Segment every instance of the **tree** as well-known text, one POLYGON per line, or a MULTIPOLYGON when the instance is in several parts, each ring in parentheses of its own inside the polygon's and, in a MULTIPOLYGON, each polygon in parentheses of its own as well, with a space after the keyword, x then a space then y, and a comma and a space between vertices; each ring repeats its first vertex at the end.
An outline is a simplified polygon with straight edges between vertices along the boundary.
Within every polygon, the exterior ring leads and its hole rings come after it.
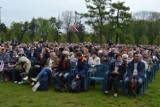
POLYGON ((42 37, 37 35, 37 36, 34 37, 34 41, 39 41, 43 38, 42 37))
POLYGON ((122 43, 127 44, 135 44, 135 41, 134 36, 129 34, 130 35, 125 35, 124 40, 124 42, 122 43))
POLYGON ((55 20, 55 34, 54 39, 57 43, 58 41, 59 43, 60 37, 62 34, 62 32, 60 30, 62 26, 62 22, 58 16, 58 20, 55 20))
POLYGON ((11 31, 15 33, 17 39, 19 40, 23 39, 21 38, 23 34, 22 35, 23 27, 22 29, 23 23, 22 22, 20 23, 13 22, 11 25, 11 31))
POLYGON ((14 32, 12 32, 10 38, 8 39, 12 40, 16 38, 16 36, 14 32))
POLYGON ((3 41, 6 41, 6 36, 4 32, 3 31, 0 35, 0 39, 3 41))
POLYGON ((79 39, 77 35, 73 35, 73 43, 79 43, 79 39))
POLYGON ((148 38, 144 35, 140 38, 139 43, 139 44, 146 45, 149 43, 148 38))
POLYGON ((107 17, 109 13, 108 11, 107 13, 108 3, 112 0, 85 0, 87 5, 88 12, 86 13, 81 13, 80 15, 85 18, 87 18, 86 24, 90 25, 92 29, 93 29, 100 39, 99 43, 101 44, 102 42, 102 36, 104 32, 104 27, 107 22, 107 17))
POLYGON ((80 21, 75 24, 77 29, 79 32, 77 32, 78 38, 79 36, 79 40, 82 44, 84 41, 84 40, 85 27, 82 23, 81 21, 80 21))
POLYGON ((91 37, 89 33, 86 33, 84 36, 84 42, 88 42, 91 43, 92 42, 91 37))
POLYGON ((47 38, 45 39, 49 41, 47 42, 54 42, 54 38, 52 34, 48 34, 47 38))
POLYGON ((3 23, 1 23, 0 26, 0 33, 4 32, 5 34, 7 32, 7 28, 5 24, 3 23))
POLYGON ((36 20, 33 16, 33 18, 30 23, 29 26, 29 33, 30 37, 33 37, 33 39, 35 35, 39 35, 37 34, 36 33, 36 20))
POLYGON ((106 44, 106 39, 104 35, 102 35, 102 44, 106 44))
POLYGON ((156 45, 160 45, 160 36, 157 36, 154 41, 155 46, 156 45))
POLYGON ((29 22, 27 21, 26 20, 22 26, 22 35, 21 39, 22 39, 24 34, 27 33, 29 33, 29 22))
POLYGON ((124 30, 128 29, 128 26, 131 20, 131 15, 128 11, 130 10, 130 8, 125 6, 124 5, 125 2, 119 2, 115 3, 112 3, 111 6, 110 15, 111 21, 114 25, 112 26, 115 26, 116 42, 117 45, 118 41, 118 37, 120 39, 119 35, 121 35, 124 30))
POLYGON ((67 42, 71 43, 72 41, 73 31, 70 27, 74 22, 74 16, 72 11, 66 11, 62 13, 62 16, 63 26, 67 34, 67 42))
POLYGON ((68 42, 67 41, 67 36, 65 35, 61 35, 60 38, 59 42, 64 43, 68 42))
POLYGON ((22 43, 31 43, 31 41, 30 37, 28 33, 25 33, 22 39, 22 43))

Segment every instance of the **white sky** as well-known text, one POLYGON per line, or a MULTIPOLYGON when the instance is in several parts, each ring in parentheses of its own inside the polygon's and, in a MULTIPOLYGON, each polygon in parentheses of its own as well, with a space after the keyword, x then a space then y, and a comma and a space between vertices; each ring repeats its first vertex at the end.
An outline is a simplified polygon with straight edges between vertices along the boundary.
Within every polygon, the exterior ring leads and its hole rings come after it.
MULTIPOLYGON (((16 22, 27 21, 25 20, 30 21, 33 17, 37 18, 38 17, 48 18, 53 17, 58 17, 59 14, 60 16, 62 12, 67 11, 71 11, 86 12, 86 5, 84 0, 0 0, 0 7, 2 7, 1 11, 2 13, 2 22, 4 23, 8 26, 14 21, 16 22)), ((121 1, 125 1, 125 5, 130 7, 131 12, 135 12, 144 10, 151 11, 155 11, 160 12, 160 7, 159 9, 160 1, 160 0, 118 0, 121 1)), ((119 1, 117 0, 111 0, 114 1, 119 1)))

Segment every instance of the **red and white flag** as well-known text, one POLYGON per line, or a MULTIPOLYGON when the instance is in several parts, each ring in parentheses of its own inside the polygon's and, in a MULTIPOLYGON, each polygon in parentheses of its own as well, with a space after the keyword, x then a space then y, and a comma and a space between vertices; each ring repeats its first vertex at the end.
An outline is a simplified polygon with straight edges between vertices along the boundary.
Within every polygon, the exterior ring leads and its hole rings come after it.
POLYGON ((75 26, 73 25, 70 27, 77 32, 79 32, 75 26))

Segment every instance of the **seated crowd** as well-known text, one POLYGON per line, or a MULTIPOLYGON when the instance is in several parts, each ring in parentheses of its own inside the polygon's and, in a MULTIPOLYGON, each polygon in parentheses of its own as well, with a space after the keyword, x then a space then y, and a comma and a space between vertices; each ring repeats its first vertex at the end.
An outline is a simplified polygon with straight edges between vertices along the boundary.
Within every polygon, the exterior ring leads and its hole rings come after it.
POLYGON ((118 96, 118 91, 120 80, 124 79, 128 92, 128 96, 133 96, 131 95, 137 96, 140 92, 141 86, 143 82, 143 77, 148 71, 149 73, 151 69, 155 60, 159 60, 160 56, 160 48, 156 46, 146 46, 124 45, 114 45, 110 46, 106 45, 94 45, 89 43, 83 44, 79 44, 59 43, 61 44, 53 43, 36 43, 34 44, 21 44, 17 45, 5 44, 1 44, 0 53, 0 63, 1 61, 0 69, 1 81, 13 81, 14 83, 21 84, 28 83, 35 87, 39 80, 40 81, 38 85, 43 85, 40 83, 48 84, 49 80, 54 82, 54 87, 56 91, 62 92, 64 90, 62 89, 71 90, 72 81, 80 81, 81 91, 85 91, 84 84, 84 80, 88 74, 87 73, 90 68, 94 68, 97 65, 104 64, 108 64, 109 66, 108 78, 106 83, 107 87, 103 93, 109 94, 112 88, 114 92, 113 96, 116 97, 118 96), (135 93, 132 93, 133 89, 135 89, 135 93))

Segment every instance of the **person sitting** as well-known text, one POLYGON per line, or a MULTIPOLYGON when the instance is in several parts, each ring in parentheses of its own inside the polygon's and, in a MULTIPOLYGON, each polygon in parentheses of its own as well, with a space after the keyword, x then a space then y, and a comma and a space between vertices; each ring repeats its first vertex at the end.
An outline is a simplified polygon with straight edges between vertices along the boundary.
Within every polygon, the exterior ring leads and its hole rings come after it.
POLYGON ((6 82, 8 78, 8 80, 13 80, 14 79, 13 76, 13 72, 15 68, 17 61, 18 63, 19 58, 17 54, 17 51, 13 51, 13 53, 12 57, 11 57, 9 62, 7 66, 4 70, 4 74, 6 78, 6 82))
POLYGON ((62 54, 62 56, 59 62, 58 66, 56 70, 56 73, 54 75, 55 82, 57 83, 62 87, 68 86, 66 87, 69 88, 69 83, 67 82, 69 82, 68 78, 69 80, 69 75, 71 68, 70 60, 68 59, 68 55, 66 54, 62 54))
MULTIPOLYGON (((34 63, 32 68, 31 69, 29 74, 31 78, 35 78, 43 68, 44 67, 46 63, 46 59, 44 58, 43 53, 40 53, 37 57, 34 63)), ((34 85, 34 83, 33 81, 31 85, 34 85)))
POLYGON ((108 52, 105 50, 102 52, 101 63, 110 63, 110 59, 108 55, 108 52))
POLYGON ((55 52, 50 52, 50 56, 47 60, 48 63, 49 61, 49 65, 52 70, 56 69, 58 65, 59 59, 56 55, 55 52))
POLYGON ((36 54, 35 49, 34 47, 31 47, 30 51, 28 52, 27 57, 31 62, 32 67, 37 56, 37 52, 36 54))
POLYGON ((31 67, 31 63, 29 59, 27 57, 23 56, 18 60, 18 62, 16 64, 14 71, 14 82, 19 84, 23 84, 25 79, 25 81, 28 80, 28 74, 31 67))
POLYGON ((147 71, 150 72, 150 71, 153 66, 153 62, 151 57, 150 57, 148 52, 147 51, 143 51, 142 56, 142 60, 146 61, 148 65, 148 67, 147 71))
POLYGON ((2 81, 3 79, 6 80, 8 78, 4 77, 5 73, 5 69, 7 69, 10 58, 10 55, 6 52, 6 48, 5 47, 1 47, 0 61, 0 62, 4 64, 4 65, 3 69, 1 73, 2 73, 2 81))
POLYGON ((52 69, 50 67, 49 62, 46 62, 45 66, 40 72, 37 76, 38 77, 32 78, 30 79, 34 81, 35 81, 35 82, 41 79, 42 78, 50 76, 52 76, 52 69))
POLYGON ((128 96, 131 97, 129 96, 134 95, 136 97, 137 97, 140 91, 142 83, 143 83, 143 77, 145 74, 145 64, 141 61, 140 57, 142 56, 138 53, 136 51, 133 56, 135 58, 130 62, 128 63, 127 72, 127 74, 125 80, 126 85, 128 92, 128 96), (134 89, 135 87, 136 93, 134 94, 132 93, 132 89, 134 89))
POLYGON ((97 52, 93 52, 91 57, 89 58, 88 63, 93 67, 96 65, 100 65, 101 62, 99 57, 98 56, 97 52))
POLYGON ((118 91, 119 81, 123 79, 123 76, 126 71, 126 63, 122 60, 122 56, 119 54, 117 54, 116 57, 116 61, 112 62, 109 69, 108 79, 107 82, 108 80, 107 89, 105 92, 107 95, 112 88, 113 85, 114 91, 114 97, 117 97, 118 95, 118 91))
POLYGON ((49 62, 46 62, 45 66, 40 72, 37 76, 36 78, 31 78, 32 81, 37 82, 34 86, 33 85, 32 91, 41 90, 39 91, 44 91, 48 90, 48 81, 50 76, 51 78, 52 74, 52 70, 49 65, 49 62))
POLYGON ((86 90, 83 88, 86 88, 82 86, 84 86, 84 82, 85 78, 86 75, 85 75, 88 70, 90 67, 90 66, 87 62, 85 58, 83 57, 81 52, 78 52, 76 55, 78 59, 77 66, 74 74, 73 75, 72 77, 71 75, 71 80, 76 79, 77 80, 81 80, 81 86, 82 90, 86 90))
POLYGON ((25 56, 27 56, 25 53, 23 48, 19 48, 18 53, 19 58, 20 57, 25 56))

